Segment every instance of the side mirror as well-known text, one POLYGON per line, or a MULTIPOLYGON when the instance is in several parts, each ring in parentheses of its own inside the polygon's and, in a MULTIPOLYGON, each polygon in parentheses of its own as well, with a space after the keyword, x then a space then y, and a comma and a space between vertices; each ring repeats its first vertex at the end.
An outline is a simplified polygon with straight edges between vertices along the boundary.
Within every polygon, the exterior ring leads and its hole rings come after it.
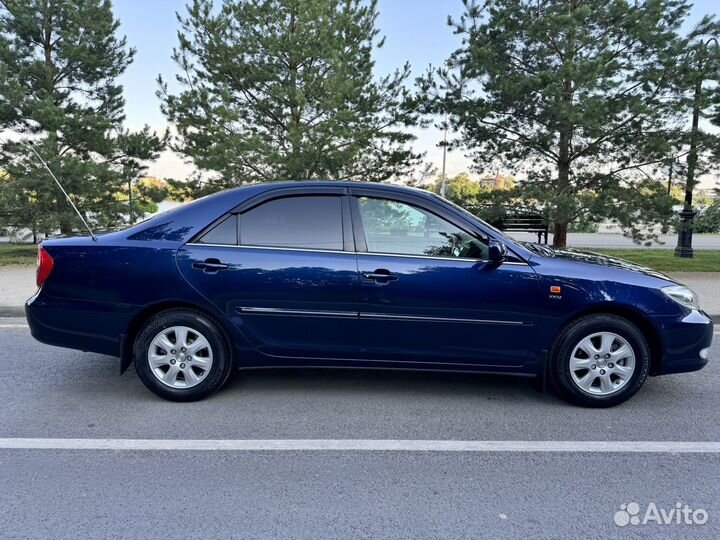
POLYGON ((500 241, 494 239, 490 239, 489 244, 489 249, 488 254, 489 258, 489 262, 494 264, 498 264, 502 263, 505 259, 507 252, 507 248, 505 244, 500 241))

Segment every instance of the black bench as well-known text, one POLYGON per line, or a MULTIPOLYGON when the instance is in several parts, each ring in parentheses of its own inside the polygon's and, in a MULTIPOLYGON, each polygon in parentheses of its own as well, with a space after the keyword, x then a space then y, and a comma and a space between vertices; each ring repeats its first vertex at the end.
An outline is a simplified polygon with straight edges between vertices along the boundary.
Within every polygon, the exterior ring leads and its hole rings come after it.
POLYGON ((548 244, 548 233, 549 231, 548 224, 544 217, 538 214, 528 214, 524 215, 520 215, 504 217, 494 224, 499 229, 504 231, 531 232, 537 234, 538 239, 538 243, 548 244))

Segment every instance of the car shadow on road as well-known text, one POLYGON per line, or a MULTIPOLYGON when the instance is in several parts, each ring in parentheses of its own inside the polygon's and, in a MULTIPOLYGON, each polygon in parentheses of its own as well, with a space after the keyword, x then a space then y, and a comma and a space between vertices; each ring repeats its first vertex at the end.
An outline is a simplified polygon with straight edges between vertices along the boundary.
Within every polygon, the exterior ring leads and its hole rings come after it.
MULTIPOLYGON (((434 371, 386 370, 351 368, 258 368, 238 371, 222 392, 231 393, 247 391, 273 393, 318 392, 330 394, 389 396, 407 395, 416 397, 450 395, 456 398, 470 397, 474 398, 483 397, 489 400, 506 398, 511 395, 517 399, 537 401, 543 398, 543 391, 540 379, 507 375, 462 373, 434 371)), ((548 388, 545 395, 554 401, 553 392, 548 388)))
MULTIPOLYGON (((281 397, 291 399, 321 399, 325 397, 353 400, 368 398, 394 400, 402 398, 441 400, 447 405, 451 402, 463 403, 473 400, 512 404, 533 404, 554 407, 568 406, 557 396, 549 382, 543 387, 540 377, 523 377, 507 375, 462 373, 434 371, 389 370, 344 368, 260 368, 243 370, 234 374, 224 389, 205 400, 213 402, 236 402, 246 399, 274 398, 281 397)), ((161 399, 146 390, 138 378, 132 365, 123 376, 118 376, 117 359, 94 354, 85 354, 82 363, 58 362, 54 368, 66 373, 58 373, 64 384, 64 391, 72 395, 101 396, 105 399, 126 399, 130 396, 135 402, 156 401, 161 399)), ((686 374, 683 378, 677 376, 650 378, 638 395, 620 407, 665 408, 680 399, 691 406, 695 399, 703 399, 703 394, 694 380, 699 374, 686 374)))

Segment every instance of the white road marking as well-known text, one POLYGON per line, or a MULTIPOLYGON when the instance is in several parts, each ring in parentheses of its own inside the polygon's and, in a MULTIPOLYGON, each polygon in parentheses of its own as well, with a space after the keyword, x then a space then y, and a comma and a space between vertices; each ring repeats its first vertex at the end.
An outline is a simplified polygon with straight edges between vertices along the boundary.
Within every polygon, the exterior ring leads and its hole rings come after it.
POLYGON ((449 440, 403 440, 335 439, 204 440, 160 439, 83 439, 61 438, 0 438, 0 449, 59 450, 191 451, 421 451, 444 452, 551 452, 630 453, 695 453, 720 454, 720 441, 505 441, 497 440, 475 441, 449 440))

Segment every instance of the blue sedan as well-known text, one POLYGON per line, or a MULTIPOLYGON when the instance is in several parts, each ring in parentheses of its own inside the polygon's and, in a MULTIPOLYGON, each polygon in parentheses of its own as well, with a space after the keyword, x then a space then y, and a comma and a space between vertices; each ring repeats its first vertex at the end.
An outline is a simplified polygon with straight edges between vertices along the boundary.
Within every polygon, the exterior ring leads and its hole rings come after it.
POLYGON ((387 185, 335 182, 253 184, 209 196, 126 229, 98 236, 49 239, 38 248, 37 292, 25 305, 32 336, 43 343, 120 357, 121 373, 132 363, 144 384, 159 396, 176 401, 198 400, 221 388, 236 370, 263 367, 348 367, 497 373, 544 377, 566 399, 579 405, 605 407, 622 403, 637 392, 649 376, 699 370, 706 364, 713 333, 712 320, 701 310, 695 293, 664 275, 614 259, 517 242, 457 206, 429 192, 387 185))

